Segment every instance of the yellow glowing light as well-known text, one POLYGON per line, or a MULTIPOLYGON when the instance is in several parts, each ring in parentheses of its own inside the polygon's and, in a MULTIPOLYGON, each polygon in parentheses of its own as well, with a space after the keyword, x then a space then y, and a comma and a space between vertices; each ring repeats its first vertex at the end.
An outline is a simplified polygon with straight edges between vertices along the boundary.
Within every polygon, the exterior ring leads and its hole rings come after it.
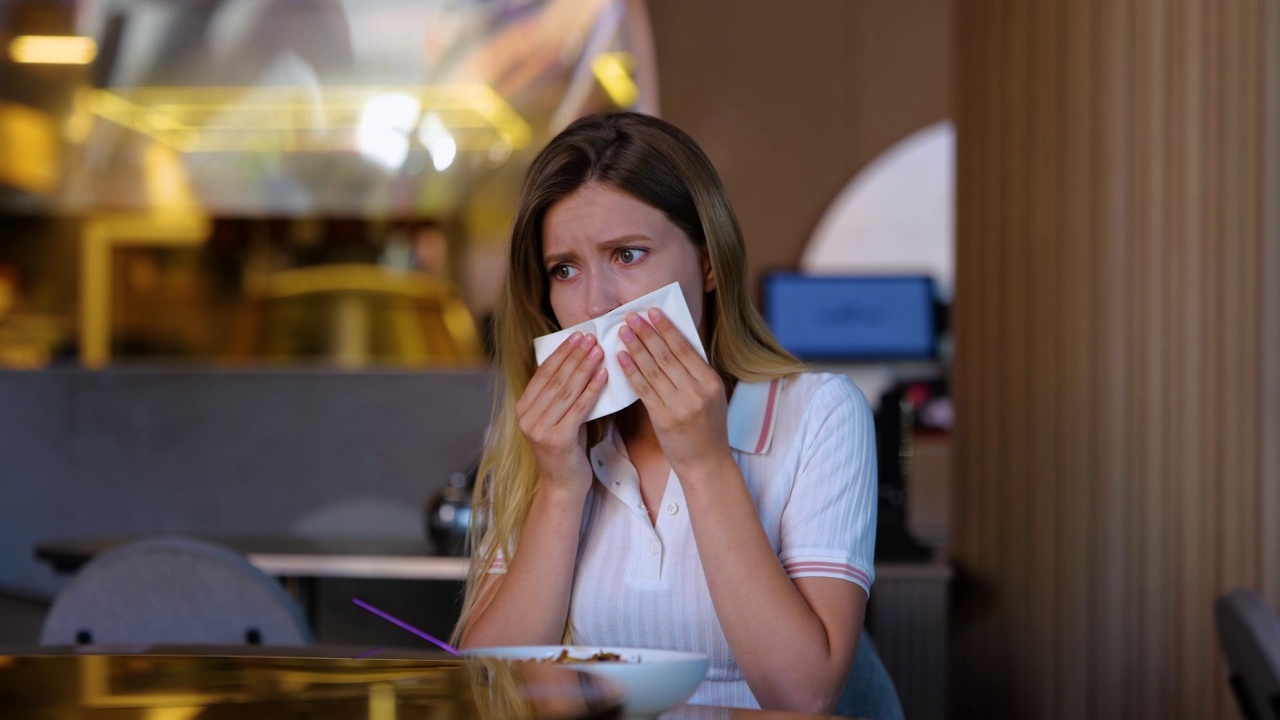
POLYGON ((78 36, 49 36, 25 35, 16 37, 10 42, 9 49, 10 58, 16 63, 39 64, 85 65, 91 63, 97 55, 97 45, 93 38, 78 36))
POLYGON ((56 187, 60 157, 57 126, 53 118, 43 111, 13 103, 0 102, 0 182, 35 193, 49 193, 56 187))
POLYGON ((119 125, 133 129, 179 151, 197 153, 238 152, 313 152, 351 150, 369 103, 385 96, 407 96, 423 114, 434 114, 455 140, 458 151, 490 152, 494 146, 519 149, 532 141, 532 128, 492 87, 477 85, 327 87, 319 100, 304 87, 145 87, 98 90, 87 104, 90 113, 119 125))
POLYGON ((593 73, 612 101, 620 108, 630 108, 638 99, 639 91, 631 75, 634 65, 634 57, 628 52, 606 52, 596 56, 592 62, 593 73))

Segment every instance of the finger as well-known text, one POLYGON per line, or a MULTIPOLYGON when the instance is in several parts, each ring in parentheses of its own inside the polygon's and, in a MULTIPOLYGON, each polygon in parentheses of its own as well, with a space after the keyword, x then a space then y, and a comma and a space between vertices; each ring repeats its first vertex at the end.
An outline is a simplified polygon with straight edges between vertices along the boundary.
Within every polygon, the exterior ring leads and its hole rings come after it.
POLYGON ((602 361, 603 352, 593 336, 587 333, 553 373, 548 373, 537 393, 531 400, 526 412, 533 414, 551 424, 557 423, 563 413, 581 391, 589 377, 578 377, 577 374, 584 365, 590 365, 591 371, 602 361))
POLYGON ((607 382, 608 373, 607 368, 602 365, 592 373, 586 388, 565 414, 564 421, 572 423, 575 427, 583 426, 589 413, 600 397, 607 382))
MULTIPOLYGON (((670 393, 673 387, 644 347, 632 334, 630 349, 620 352, 618 356, 619 364, 631 386, 651 410, 657 409, 669 405, 664 393, 670 393)), ((619 336, 627 335, 625 327, 619 336)))
POLYGON ((600 396, 598 391, 591 398, 591 384, 604 368, 604 348, 596 344, 586 356, 586 360, 573 371, 573 377, 570 383, 571 392, 557 397, 557 401, 548 415, 550 419, 556 420, 556 424, 568 423, 576 428, 586 420, 586 415, 595 403, 595 397, 600 396))
POLYGON ((658 393, 667 393, 675 391, 680 387, 688 385, 692 378, 684 368, 665 341, 658 334, 654 328, 638 315, 632 314, 627 317, 627 327, 635 337, 629 341, 624 337, 624 343, 627 343, 637 367, 642 371, 658 393))
POLYGON ((638 368, 632 355, 625 350, 618 353, 618 363, 631 387, 647 406, 662 402, 642 372, 638 368))
POLYGON ((659 336, 663 338, 674 355, 694 378, 700 373, 711 368, 695 347, 665 313, 655 307, 648 310, 648 319, 659 336))
MULTIPOLYGON (((577 350, 582 347, 587 337, 580 332, 574 332, 552 352, 542 364, 538 367, 521 397, 517 403, 516 409, 518 413, 524 413, 540 395, 548 381, 573 354, 577 350)), ((581 354, 585 357, 586 349, 581 354)))

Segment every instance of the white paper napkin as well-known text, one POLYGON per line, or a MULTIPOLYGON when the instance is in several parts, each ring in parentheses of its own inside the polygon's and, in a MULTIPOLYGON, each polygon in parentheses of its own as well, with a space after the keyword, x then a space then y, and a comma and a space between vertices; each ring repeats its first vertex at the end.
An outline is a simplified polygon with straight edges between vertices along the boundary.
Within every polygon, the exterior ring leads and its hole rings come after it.
POLYGON ((647 311, 656 306, 668 317, 705 361, 706 354, 678 282, 673 282, 667 286, 629 302, 601 316, 551 334, 534 339, 535 356, 539 367, 573 332, 592 333, 605 352, 604 364, 608 372, 607 384, 597 402, 588 415, 588 421, 610 414, 627 407, 639 399, 618 363, 617 354, 626 347, 618 334, 628 313, 635 312, 648 319, 647 311))

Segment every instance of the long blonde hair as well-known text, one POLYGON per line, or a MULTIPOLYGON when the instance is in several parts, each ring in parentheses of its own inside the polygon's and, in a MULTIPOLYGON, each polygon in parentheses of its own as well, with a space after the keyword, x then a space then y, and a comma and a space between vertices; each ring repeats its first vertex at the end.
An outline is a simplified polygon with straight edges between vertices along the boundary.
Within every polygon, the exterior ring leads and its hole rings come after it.
MULTIPOLYGON (((485 574, 500 553, 509 564, 516 551, 516 541, 532 503, 539 471, 530 447, 518 427, 514 408, 536 370, 532 339, 559 329, 549 301, 548 279, 542 256, 542 222, 548 209, 589 182, 605 183, 663 212, 710 260, 716 288, 707 294, 702 328, 709 360, 731 388, 737 380, 753 382, 799 373, 805 367, 779 345, 748 297, 745 250, 740 229, 721 182, 709 159, 689 136, 666 121, 632 112, 581 118, 559 134, 535 158, 525 176, 515 215, 506 274, 494 314, 497 363, 501 371, 495 390, 494 418, 483 451, 471 516, 486 518, 483 529, 472 525, 473 555, 461 617, 453 635, 457 640, 473 612, 485 574)), ((602 438, 607 418, 588 423, 590 444, 602 438)))

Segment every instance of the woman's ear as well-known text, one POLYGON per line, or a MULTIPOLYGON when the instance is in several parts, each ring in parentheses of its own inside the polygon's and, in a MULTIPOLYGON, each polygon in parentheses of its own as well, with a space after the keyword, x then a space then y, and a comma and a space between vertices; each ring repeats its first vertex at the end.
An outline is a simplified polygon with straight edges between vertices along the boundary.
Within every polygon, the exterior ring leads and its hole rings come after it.
POLYGON ((702 269, 704 273, 704 287, 703 292, 708 293, 716 289, 716 280, 712 263, 710 261, 708 252, 704 249, 701 254, 702 269))

